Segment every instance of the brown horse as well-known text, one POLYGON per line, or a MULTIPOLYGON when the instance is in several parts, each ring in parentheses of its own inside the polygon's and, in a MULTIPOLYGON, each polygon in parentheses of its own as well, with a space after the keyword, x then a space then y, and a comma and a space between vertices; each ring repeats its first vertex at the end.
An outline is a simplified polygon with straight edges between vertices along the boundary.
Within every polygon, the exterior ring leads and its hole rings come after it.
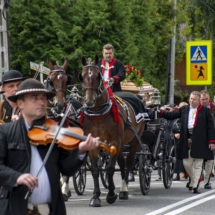
MULTIPOLYGON (((110 97, 106 87, 104 85, 101 74, 97 66, 98 60, 98 56, 96 56, 94 62, 87 62, 85 58, 82 58, 83 70, 79 74, 79 79, 82 83, 82 86, 85 92, 85 109, 82 127, 85 134, 91 133, 93 137, 99 136, 101 140, 105 140, 117 148, 117 152, 115 155, 111 155, 107 166, 108 186, 109 191, 106 198, 106 201, 111 204, 115 202, 117 198, 117 194, 114 192, 115 188, 113 177, 115 169, 116 160, 120 167, 122 182, 119 198, 122 199, 128 199, 128 176, 129 172, 132 168, 134 157, 139 143, 134 133, 130 130, 125 122, 129 117, 130 113, 130 124, 137 134, 139 138, 143 132, 145 123, 142 121, 138 123, 136 121, 134 112, 130 105, 128 105, 128 112, 119 104, 116 105, 121 114, 118 115, 119 123, 114 119, 114 115, 112 109, 114 102, 113 97, 110 97), (127 157, 126 172, 125 171, 125 163, 122 151, 122 146, 128 143, 130 144, 130 151, 127 157)), ((91 162, 91 169, 94 182, 94 189, 93 196, 90 202, 90 206, 99 207, 101 202, 99 198, 101 193, 100 190, 98 176, 99 178, 98 159, 98 150, 88 152, 91 162)), ((114 114, 119 114, 117 110, 114 114)))
POLYGON ((51 71, 47 78, 46 83, 46 88, 55 92, 56 94, 56 95, 51 102, 50 100, 51 106, 54 106, 57 112, 57 113, 61 113, 63 110, 65 106, 66 98, 67 84, 68 86, 71 82, 71 76, 69 76, 66 74, 66 70, 68 65, 68 61, 67 58, 64 62, 63 66, 60 66, 57 61, 57 65, 53 65, 50 61, 48 61, 48 65, 51 71))
MULTIPOLYGON (((48 60, 48 65, 51 71, 47 78, 46 83, 46 89, 51 90, 56 93, 56 95, 52 101, 48 101, 48 112, 48 116, 57 119, 55 120, 59 120, 62 119, 57 117, 61 115, 60 114, 64 112, 66 105, 67 105, 66 98, 67 85, 71 84, 71 82, 72 78, 66 74, 66 70, 68 65, 68 61, 67 58, 64 62, 63 66, 60 66, 57 62, 57 65, 51 65, 53 64, 49 61, 48 60), (52 111, 49 110, 50 108, 52 111)), ((69 190, 69 186, 68 181, 69 183, 69 178, 65 176, 64 175, 61 179, 62 184, 62 188, 61 188, 64 199, 64 200, 68 200, 68 199, 71 195, 71 191, 69 190)), ((72 106, 70 112, 70 116, 67 117, 67 121, 69 118, 69 122, 77 120, 75 114, 75 110, 74 106, 72 106)))

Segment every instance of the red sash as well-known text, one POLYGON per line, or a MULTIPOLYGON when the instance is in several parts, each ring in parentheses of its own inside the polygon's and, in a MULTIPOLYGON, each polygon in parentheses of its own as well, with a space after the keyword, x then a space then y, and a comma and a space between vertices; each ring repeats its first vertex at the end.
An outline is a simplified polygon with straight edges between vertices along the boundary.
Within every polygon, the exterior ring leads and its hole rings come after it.
POLYGON ((213 103, 211 102, 209 102, 210 108, 211 113, 213 108, 213 103))

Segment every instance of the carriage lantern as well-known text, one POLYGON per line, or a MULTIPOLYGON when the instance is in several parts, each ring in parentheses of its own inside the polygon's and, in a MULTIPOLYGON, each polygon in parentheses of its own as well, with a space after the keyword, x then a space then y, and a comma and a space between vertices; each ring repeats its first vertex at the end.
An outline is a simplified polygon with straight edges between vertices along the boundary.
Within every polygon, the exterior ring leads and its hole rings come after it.
POLYGON ((150 97, 151 103, 154 105, 160 105, 161 103, 160 93, 158 89, 154 89, 153 96, 150 97))
POLYGON ((71 91, 74 93, 77 93, 78 92, 78 88, 75 86, 74 86, 71 91))
POLYGON ((77 100, 78 100, 78 95, 77 97, 78 89, 76 86, 74 86, 71 91, 73 94, 73 98, 77 100))

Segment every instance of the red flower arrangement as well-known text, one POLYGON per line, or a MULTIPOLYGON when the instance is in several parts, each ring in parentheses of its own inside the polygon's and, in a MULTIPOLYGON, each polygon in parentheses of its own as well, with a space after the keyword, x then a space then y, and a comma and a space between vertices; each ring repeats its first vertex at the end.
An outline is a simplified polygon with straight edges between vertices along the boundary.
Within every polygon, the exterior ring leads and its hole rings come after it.
POLYGON ((124 66, 126 70, 126 76, 125 81, 130 81, 134 82, 134 84, 140 87, 141 86, 142 86, 144 80, 142 74, 142 70, 138 70, 133 66, 131 66, 128 64, 124 66))

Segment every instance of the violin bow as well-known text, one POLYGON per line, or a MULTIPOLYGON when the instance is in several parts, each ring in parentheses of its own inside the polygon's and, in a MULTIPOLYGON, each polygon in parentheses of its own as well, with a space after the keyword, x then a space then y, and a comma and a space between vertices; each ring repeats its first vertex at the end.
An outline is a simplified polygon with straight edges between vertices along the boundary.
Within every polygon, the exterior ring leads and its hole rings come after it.
MULTIPOLYGON (((69 105, 68 105, 63 117, 60 124, 58 129, 53 140, 52 141, 48 150, 41 166, 36 176, 37 177, 38 177, 45 165, 46 164, 49 157, 55 144, 56 140, 61 128, 62 128, 66 119, 68 113, 72 105, 71 101, 70 103, 69 101, 69 105)), ((35 188, 29 188, 29 189, 24 198, 25 199, 29 198, 31 195, 34 189, 35 188)))

